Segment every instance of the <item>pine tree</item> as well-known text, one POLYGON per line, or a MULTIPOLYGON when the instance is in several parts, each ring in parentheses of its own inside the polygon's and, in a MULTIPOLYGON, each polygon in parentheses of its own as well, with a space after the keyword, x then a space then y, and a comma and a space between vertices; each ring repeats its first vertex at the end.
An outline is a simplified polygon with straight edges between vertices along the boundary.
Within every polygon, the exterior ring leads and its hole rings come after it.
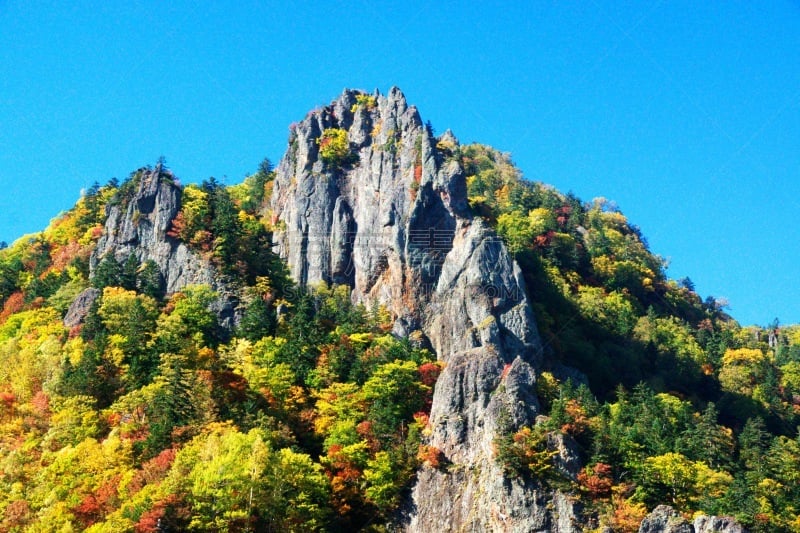
POLYGON ((161 274, 157 264, 151 259, 144 262, 138 273, 137 280, 137 289, 140 293, 151 297, 159 301, 163 295, 163 283, 161 274))
POLYGON ((101 290, 106 287, 113 286, 120 286, 122 277, 122 267, 116 260, 112 254, 107 254, 100 262, 97 267, 91 282, 93 286, 101 290))
POLYGON ((717 424, 718 413, 715 404, 710 402, 700 416, 695 413, 695 423, 688 426, 681 436, 681 448, 687 456, 694 460, 701 460, 713 468, 727 467, 733 451, 733 441, 730 431, 717 424))
POLYGON ((137 280, 137 272, 139 268, 139 261, 135 254, 131 253, 123 264, 120 275, 120 285, 127 290, 136 290, 137 280))

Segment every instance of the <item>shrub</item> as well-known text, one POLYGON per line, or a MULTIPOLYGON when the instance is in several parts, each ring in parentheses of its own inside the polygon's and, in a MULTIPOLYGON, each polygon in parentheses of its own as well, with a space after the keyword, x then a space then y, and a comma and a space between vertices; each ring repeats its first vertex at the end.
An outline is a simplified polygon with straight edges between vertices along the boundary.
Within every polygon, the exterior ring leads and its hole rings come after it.
POLYGON ((351 162, 353 155, 350 151, 346 130, 337 128, 325 129, 317 142, 320 149, 320 156, 322 160, 326 165, 336 167, 342 166, 351 162))

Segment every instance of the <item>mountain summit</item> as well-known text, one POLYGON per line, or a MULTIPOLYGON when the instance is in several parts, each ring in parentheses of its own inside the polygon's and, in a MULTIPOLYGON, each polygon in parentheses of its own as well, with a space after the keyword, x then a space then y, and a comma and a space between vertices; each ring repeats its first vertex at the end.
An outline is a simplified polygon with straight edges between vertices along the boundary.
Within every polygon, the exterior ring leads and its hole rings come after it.
POLYGON ((348 284, 354 302, 385 306, 393 313, 395 334, 417 338, 433 348, 444 369, 436 385, 430 417, 431 433, 427 443, 441 451, 452 468, 449 472, 432 469, 423 470, 414 489, 408 528, 414 531, 440 531, 481 528, 496 529, 503 515, 523 529, 550 527, 555 515, 521 517, 520 511, 530 505, 523 484, 505 479, 492 459, 494 438, 502 421, 513 429, 532 424, 538 411, 534 379, 542 350, 520 270, 494 231, 469 211, 464 170, 454 155, 459 143, 450 131, 436 139, 398 88, 392 88, 386 97, 347 90, 329 106, 314 111, 292 129, 288 151, 278 166, 271 204, 272 217, 277 223, 274 239, 294 278, 303 283, 323 282, 348 284), (327 154, 341 138, 341 150, 335 158, 327 154))
POLYGON ((385 94, 349 90, 290 127, 287 150, 276 168, 267 159, 239 185, 224 185, 213 178, 183 186, 163 161, 92 188, 42 232, 19 239, 0 253, 0 531, 383 531, 724 532, 797 530, 800 458, 800 328, 774 323, 764 328, 741 328, 714 298, 700 299, 690 279, 669 280, 663 260, 650 251, 640 230, 604 198, 589 202, 524 179, 508 155, 481 144, 462 145, 450 130, 437 136, 398 88, 385 94))

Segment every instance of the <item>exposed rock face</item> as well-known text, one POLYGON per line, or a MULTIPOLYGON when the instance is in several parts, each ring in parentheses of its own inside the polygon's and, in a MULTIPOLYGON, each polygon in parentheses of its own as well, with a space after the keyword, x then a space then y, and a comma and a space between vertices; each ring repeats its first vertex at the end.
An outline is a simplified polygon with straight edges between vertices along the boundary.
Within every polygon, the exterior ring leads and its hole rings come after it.
POLYGON ((92 305, 96 299, 102 292, 95 288, 87 288, 79 294, 71 304, 63 320, 64 325, 69 329, 83 323, 90 310, 92 305))
POLYGON ((694 529, 695 533, 710 533, 714 532, 727 533, 747 533, 748 530, 731 517, 712 517, 701 515, 694 519, 694 529))
POLYGON ((558 432, 552 432, 547 435, 547 446, 549 450, 557 451, 558 455, 554 458, 556 468, 566 477, 575 481, 583 465, 580 455, 578 443, 569 435, 558 432))
POLYGON ((437 140, 424 125, 415 107, 408 106, 402 93, 394 87, 386 97, 347 90, 329 106, 312 112, 291 131, 288 151, 278 166, 271 206, 277 248, 296 280, 306 285, 320 281, 349 284, 354 302, 384 305, 395 317, 395 334, 426 338, 445 367, 435 388, 431 417, 432 433, 429 444, 440 449, 452 464, 446 471, 426 469, 420 471, 403 527, 410 531, 573 531, 578 509, 566 495, 543 492, 522 482, 505 478, 494 460, 493 441, 501 424, 510 429, 533 423, 539 408, 534 388, 541 347, 520 270, 492 230, 469 214, 463 169, 453 155, 458 143, 449 131, 437 140), (347 165, 323 160, 319 152, 322 132, 332 128, 346 130, 351 154, 347 165))
POLYGON ((639 529, 639 533, 710 533, 714 532, 727 533, 747 533, 748 530, 731 517, 711 517, 703 515, 696 517, 693 524, 688 523, 672 506, 660 505, 653 510, 642 522, 639 529))
POLYGON ((173 220, 181 209, 181 188, 174 181, 174 176, 159 165, 153 170, 140 171, 137 190, 126 205, 110 203, 106 208, 106 221, 103 233, 91 258, 92 273, 101 259, 110 253, 119 263, 123 262, 133 253, 141 263, 152 259, 158 267, 167 293, 177 292, 187 285, 208 284, 222 294, 214 309, 220 317, 223 326, 232 326, 233 310, 231 298, 218 280, 210 264, 197 256, 183 243, 167 234, 173 220))
POLYGON ((694 533, 694 527, 683 518, 676 510, 669 506, 665 505, 660 505, 653 510, 642 522, 639 529, 639 533, 694 533))

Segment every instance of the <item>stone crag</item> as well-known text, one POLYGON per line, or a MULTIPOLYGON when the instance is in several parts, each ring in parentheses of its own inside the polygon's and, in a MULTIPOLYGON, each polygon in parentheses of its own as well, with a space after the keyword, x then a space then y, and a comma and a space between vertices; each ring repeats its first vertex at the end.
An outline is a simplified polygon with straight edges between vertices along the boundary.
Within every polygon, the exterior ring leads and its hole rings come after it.
POLYGON ((693 523, 689 522, 674 509, 666 505, 658 505, 642 522, 639 529, 639 533, 710 533, 714 532, 723 533, 745 533, 748 531, 731 517, 712 517, 704 515, 697 516, 693 523))
POLYGON ((392 88, 386 96, 347 90, 329 106, 313 111, 291 129, 288 151, 279 164, 268 214, 277 230, 273 238, 278 252, 288 263, 292 276, 302 284, 324 282, 350 285, 354 302, 384 306, 393 314, 395 334, 424 339, 445 365, 434 392, 429 443, 442 451, 450 465, 446 471, 422 468, 398 527, 408 531, 578 531, 579 507, 567 494, 543 491, 529 483, 505 477, 494 459, 493 441, 502 423, 508 430, 533 424, 539 408, 534 388, 541 357, 541 345, 519 268, 493 230, 469 212, 464 172, 455 154, 459 143, 449 131, 437 139, 398 89, 392 88), (333 162, 320 155, 323 132, 332 129, 346 131, 349 156, 333 162))
POLYGON ((132 253, 141 264, 151 259, 158 266, 163 288, 167 294, 177 292, 188 285, 205 284, 210 286, 220 295, 213 306, 223 327, 231 328, 234 320, 235 299, 209 263, 190 250, 186 244, 168 235, 173 220, 181 209, 181 190, 173 175, 159 164, 153 170, 141 169, 133 180, 135 191, 131 195, 109 203, 106 208, 106 220, 102 235, 91 258, 90 265, 93 274, 101 260, 110 254, 119 262, 124 262, 132 253))

